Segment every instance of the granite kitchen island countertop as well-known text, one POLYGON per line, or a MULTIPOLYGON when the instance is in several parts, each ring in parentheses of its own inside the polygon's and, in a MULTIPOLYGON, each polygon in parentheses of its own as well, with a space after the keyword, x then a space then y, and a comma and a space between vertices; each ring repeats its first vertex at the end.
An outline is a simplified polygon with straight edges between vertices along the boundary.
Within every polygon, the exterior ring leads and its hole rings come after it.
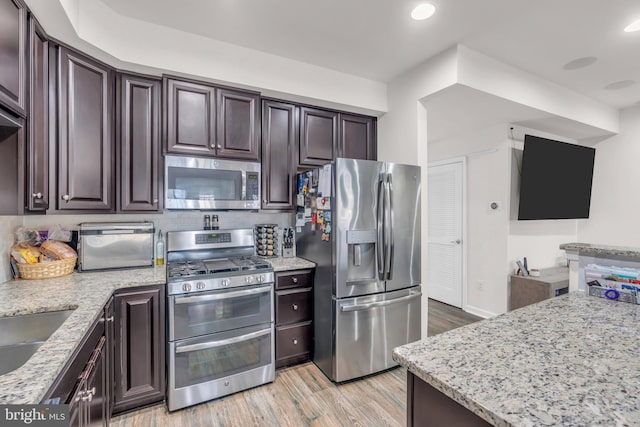
POLYGON ((99 272, 74 273, 62 277, 40 280, 16 280, 0 284, 0 317, 73 309, 75 310, 23 366, 0 377, 0 404, 32 404, 39 403, 67 362, 95 320, 101 316, 104 307, 115 290, 128 287, 162 284, 166 283, 166 266, 161 267, 99 272))
POLYGON ((551 425, 574 426, 640 426, 640 305, 610 301, 578 293, 570 293, 410 344, 396 348, 393 353, 393 359, 427 383, 487 421, 497 426, 547 426, 551 425))
POLYGON ((618 257, 636 259, 640 259, 640 248, 596 244, 582 243, 566 243, 560 245, 560 249, 567 251, 579 252, 578 254, 605 258, 610 257, 618 257))

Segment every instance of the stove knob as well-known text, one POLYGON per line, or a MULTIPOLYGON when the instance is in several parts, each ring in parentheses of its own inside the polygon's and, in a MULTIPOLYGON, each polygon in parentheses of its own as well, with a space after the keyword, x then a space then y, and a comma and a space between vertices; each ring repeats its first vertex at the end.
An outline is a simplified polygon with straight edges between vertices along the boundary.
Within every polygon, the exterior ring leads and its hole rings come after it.
POLYGON ((187 292, 191 291, 192 288, 191 283, 184 283, 182 287, 183 291, 187 292))
POLYGON ((254 279, 254 277, 252 276, 246 276, 245 278, 245 282, 249 284, 253 283, 254 279))
POLYGON ((199 290, 203 290, 205 287, 205 283, 201 281, 199 282, 197 282, 196 287, 199 290))
POLYGON ((258 283, 262 283, 263 282, 265 277, 263 276, 265 275, 261 274, 256 277, 258 283))
POLYGON ((230 282, 230 280, 228 279, 222 279, 222 285, 225 287, 229 286, 230 282))

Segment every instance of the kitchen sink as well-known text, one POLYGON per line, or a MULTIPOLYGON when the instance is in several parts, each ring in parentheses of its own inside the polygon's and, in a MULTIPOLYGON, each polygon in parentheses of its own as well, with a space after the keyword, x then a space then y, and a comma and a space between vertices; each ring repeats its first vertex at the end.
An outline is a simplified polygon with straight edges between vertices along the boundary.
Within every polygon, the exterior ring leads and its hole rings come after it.
POLYGON ((3 375, 18 368, 28 361, 29 359, 38 349, 62 324, 73 312, 73 310, 64 310, 25 315, 5 317, 0 318, 0 360, 0 375, 3 375))

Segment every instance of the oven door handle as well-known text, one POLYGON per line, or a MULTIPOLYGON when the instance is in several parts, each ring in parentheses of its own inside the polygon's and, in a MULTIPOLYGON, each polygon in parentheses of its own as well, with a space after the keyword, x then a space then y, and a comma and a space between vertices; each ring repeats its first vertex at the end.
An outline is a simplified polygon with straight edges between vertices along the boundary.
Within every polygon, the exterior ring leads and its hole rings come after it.
POLYGON ((204 343, 181 346, 177 346, 175 352, 176 354, 203 350, 223 346, 233 344, 244 341, 246 341, 266 335, 271 334, 272 330, 271 328, 266 329, 231 338, 209 342, 204 343))
POLYGON ((271 285, 261 287, 236 291, 221 293, 214 293, 203 295, 180 297, 176 297, 173 304, 184 304, 222 300, 232 298, 252 295, 262 293, 266 293, 271 292, 271 285))

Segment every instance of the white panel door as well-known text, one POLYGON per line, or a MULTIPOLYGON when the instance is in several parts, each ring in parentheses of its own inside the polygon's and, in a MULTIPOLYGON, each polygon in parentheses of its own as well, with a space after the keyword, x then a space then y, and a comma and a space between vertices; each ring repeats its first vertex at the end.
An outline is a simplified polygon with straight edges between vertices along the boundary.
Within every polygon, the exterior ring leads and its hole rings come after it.
POLYGON ((450 163, 428 167, 428 277, 428 297, 456 307, 462 308, 463 277, 462 270, 463 243, 462 238, 463 226, 463 162, 450 163))

